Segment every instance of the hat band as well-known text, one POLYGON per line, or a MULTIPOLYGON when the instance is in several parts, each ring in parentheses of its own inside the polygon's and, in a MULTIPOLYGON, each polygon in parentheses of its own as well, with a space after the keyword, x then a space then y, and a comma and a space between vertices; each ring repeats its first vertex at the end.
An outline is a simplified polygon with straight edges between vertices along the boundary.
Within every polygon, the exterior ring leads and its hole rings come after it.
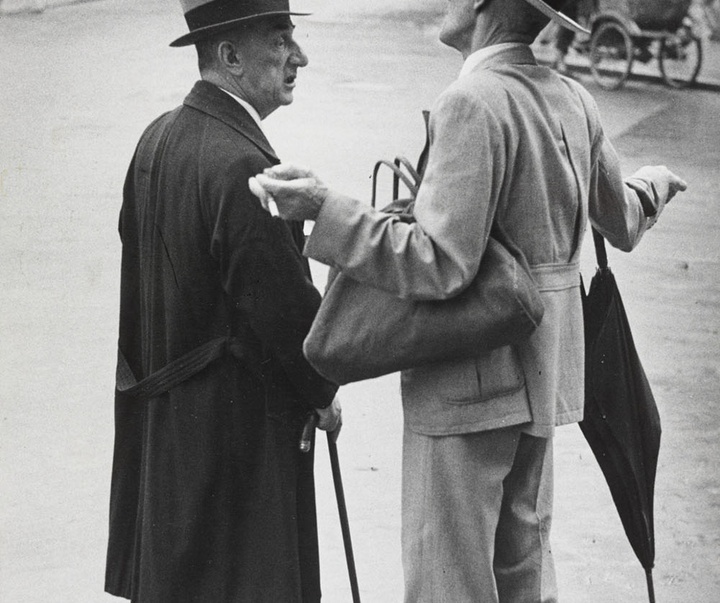
POLYGON ((190 31, 212 26, 220 23, 257 16, 269 13, 289 13, 289 0, 214 0, 190 10, 184 14, 187 25, 190 31))

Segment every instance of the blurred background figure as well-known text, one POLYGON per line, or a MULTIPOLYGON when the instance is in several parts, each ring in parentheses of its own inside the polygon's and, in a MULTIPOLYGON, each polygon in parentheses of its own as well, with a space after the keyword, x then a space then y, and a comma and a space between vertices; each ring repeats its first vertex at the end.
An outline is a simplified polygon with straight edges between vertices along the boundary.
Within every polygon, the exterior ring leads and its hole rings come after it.
MULTIPOLYGON (((568 74, 568 68, 565 59, 570 48, 575 39, 575 31, 552 23, 554 31, 553 39, 554 43, 554 57, 552 65, 557 71, 563 74, 568 74)), ((577 21, 579 3, 575 0, 568 0, 562 7, 560 12, 577 21)))
POLYGON ((694 0, 693 4, 689 12, 702 38, 707 38, 713 41, 720 41, 720 0, 694 0))

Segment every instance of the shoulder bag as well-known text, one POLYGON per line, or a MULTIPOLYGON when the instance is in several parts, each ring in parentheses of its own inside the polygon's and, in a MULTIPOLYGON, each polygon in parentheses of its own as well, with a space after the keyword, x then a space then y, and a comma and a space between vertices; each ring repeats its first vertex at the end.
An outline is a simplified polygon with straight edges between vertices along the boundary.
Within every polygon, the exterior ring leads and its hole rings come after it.
MULTIPOLYGON (((317 315, 304 344, 304 352, 308 360, 320 374, 341 385, 429 364, 483 355, 496 348, 517 343, 528 337, 540 323, 544 310, 540 294, 522 252, 508 238, 495 222, 475 280, 460 294, 448 300, 430 301, 415 301, 398 298, 389 293, 354 280, 341 273, 331 271, 326 291, 317 315)), ((424 169, 425 150, 416 170, 400 156, 393 162, 382 160, 376 164, 373 176, 373 206, 375 200, 379 167, 387 165, 393 172, 393 202, 382 210, 398 215, 401 220, 413 221, 412 208, 424 169), (400 180, 409 188, 411 198, 397 199, 400 180)))

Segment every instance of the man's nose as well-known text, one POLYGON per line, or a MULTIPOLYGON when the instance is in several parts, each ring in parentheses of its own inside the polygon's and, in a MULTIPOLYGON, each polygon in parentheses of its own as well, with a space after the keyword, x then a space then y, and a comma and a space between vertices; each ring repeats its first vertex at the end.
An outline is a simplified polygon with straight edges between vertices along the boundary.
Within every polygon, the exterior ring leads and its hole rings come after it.
POLYGON ((293 64, 299 67, 305 67, 309 61, 307 56, 302 49, 298 44, 294 42, 294 46, 293 51, 291 57, 293 64))

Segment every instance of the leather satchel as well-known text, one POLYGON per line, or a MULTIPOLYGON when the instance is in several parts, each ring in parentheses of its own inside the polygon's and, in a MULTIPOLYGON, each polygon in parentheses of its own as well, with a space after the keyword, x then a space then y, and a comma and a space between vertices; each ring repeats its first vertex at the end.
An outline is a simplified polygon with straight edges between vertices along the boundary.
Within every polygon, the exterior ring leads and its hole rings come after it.
MULTIPOLYGON (((429 364, 484 355, 497 348, 518 343, 528 337, 540 323, 544 310, 540 294, 523 254, 508 238, 498 225, 494 224, 475 279, 464 291, 451 299, 434 301, 416 301, 398 298, 390 293, 356 281, 340 272, 331 271, 323 301, 304 344, 304 353, 311 365, 326 378, 341 385, 429 364)), ((373 204, 376 196, 378 167, 389 166, 394 172, 393 192, 394 202, 382 210, 397 214, 402 220, 413 221, 412 207, 423 169, 410 170, 407 160, 398 157, 395 162, 381 161, 375 166, 373 178, 373 204), (397 199, 399 180, 407 184, 412 196, 404 200, 397 199)))

